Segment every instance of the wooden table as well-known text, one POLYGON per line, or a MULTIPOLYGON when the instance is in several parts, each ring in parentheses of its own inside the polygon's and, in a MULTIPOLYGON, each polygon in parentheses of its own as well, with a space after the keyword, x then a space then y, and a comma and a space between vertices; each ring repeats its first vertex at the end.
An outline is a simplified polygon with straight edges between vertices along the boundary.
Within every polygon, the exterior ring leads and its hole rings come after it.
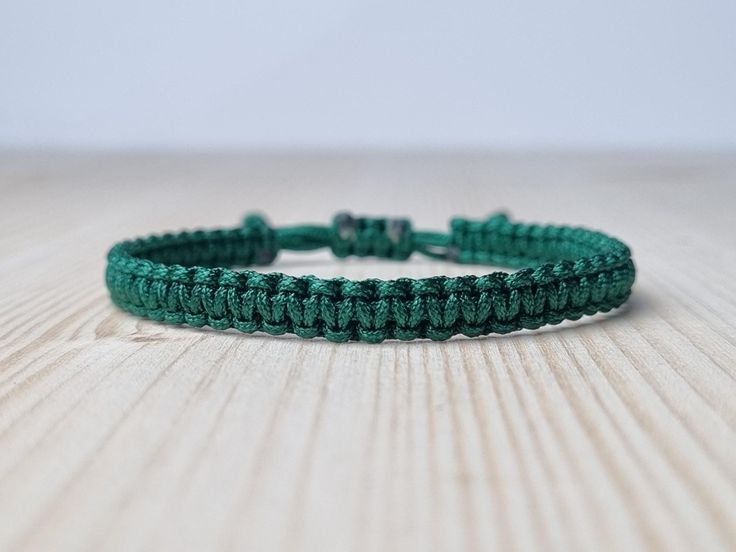
MULTIPOLYGON (((0 550, 315 550, 668 550, 733 550, 736 546, 736 154, 497 155, 468 153, 445 154, 253 155, 56 154, 4 153, 0 163, 0 550), (639 272, 632 301, 619 312, 532 333, 434 343, 343 344, 167 326, 126 315, 110 305, 103 282, 104 256, 110 245, 123 238, 186 227, 234 225, 251 209, 266 211, 274 225, 328 221, 336 210, 411 216, 417 228, 444 228, 451 215, 483 216, 502 207, 522 220, 579 224, 604 229, 632 245, 639 272)), ((366 260, 339 262, 319 253, 283 255, 275 268, 293 274, 344 275, 352 277, 473 273, 483 269, 416 259, 404 264, 366 260)))

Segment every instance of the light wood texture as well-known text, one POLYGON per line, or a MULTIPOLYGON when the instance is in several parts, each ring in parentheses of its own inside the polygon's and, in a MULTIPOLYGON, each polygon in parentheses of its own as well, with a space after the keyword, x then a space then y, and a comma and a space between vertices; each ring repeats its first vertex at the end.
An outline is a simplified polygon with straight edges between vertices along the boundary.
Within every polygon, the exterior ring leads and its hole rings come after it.
MULTIPOLYGON (((736 234, 736 155, 485 155, 481 154, 247 155, 81 155, 5 153, 0 162, 0 550, 248 550, 403 550, 732 550, 736 548, 736 234), (604 229, 632 245, 639 272, 632 301, 620 312, 538 332, 440 343, 331 344, 325 341, 198 330, 143 321, 114 309, 103 285, 104 254, 119 239, 184 227, 234 225, 253 208, 265 211, 274 225, 328 221, 335 211, 411 215, 417 228, 444 228, 451 215, 483 216, 503 207, 522 220, 579 224, 604 229)), ((285 272, 355 277, 470 273, 483 270, 415 259, 408 263, 331 260, 326 253, 282 257, 276 267, 285 272)))

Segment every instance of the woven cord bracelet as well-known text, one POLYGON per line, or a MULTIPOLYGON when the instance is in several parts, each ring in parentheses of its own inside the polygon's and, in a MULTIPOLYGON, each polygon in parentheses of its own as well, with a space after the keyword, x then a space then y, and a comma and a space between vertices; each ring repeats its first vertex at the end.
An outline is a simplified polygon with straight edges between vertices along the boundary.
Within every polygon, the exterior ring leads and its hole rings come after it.
POLYGON ((273 229, 258 215, 249 215, 240 228, 200 230, 142 238, 117 244, 109 251, 106 281, 113 302, 127 312, 159 321, 225 330, 231 327, 243 332, 290 333, 306 338, 323 337, 336 343, 352 340, 377 343, 387 339, 411 340, 421 338, 444 340, 459 333, 470 337, 539 327, 610 310, 623 304, 629 297, 636 273, 628 246, 600 232, 575 227, 514 223, 502 214, 480 221, 453 218, 448 233, 415 231, 406 219, 358 218, 339 213, 330 226, 306 225, 273 229), (356 256, 406 260, 415 252, 429 257, 468 264, 491 265, 520 269, 511 273, 498 271, 479 276, 349 280, 344 278, 295 277, 277 272, 234 270, 225 267, 271 264, 280 250, 306 251, 329 247, 337 257, 356 256))

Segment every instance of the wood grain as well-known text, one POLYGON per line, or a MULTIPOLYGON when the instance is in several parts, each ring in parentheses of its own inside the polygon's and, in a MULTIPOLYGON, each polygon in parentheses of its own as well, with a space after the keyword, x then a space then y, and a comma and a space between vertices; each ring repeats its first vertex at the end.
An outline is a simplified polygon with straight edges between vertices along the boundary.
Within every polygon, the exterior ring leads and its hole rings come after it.
MULTIPOLYGON (((35 154, 15 152, 0 157, 0 550, 318 550, 736 550, 736 233, 734 229, 736 155, 719 154, 496 155, 476 153, 439 154, 35 154), (185 227, 235 225, 246 211, 263 210, 275 224, 328 220, 335 211, 411 215, 417 228, 443 228, 451 215, 483 216, 504 207, 523 220, 580 224, 604 229, 632 244, 639 272, 633 300, 619 312, 545 330, 498 337, 431 342, 333 345, 324 341, 195 330, 138 320, 111 307, 102 280, 106 248, 122 238, 185 227)), ((321 253, 283 256, 276 266, 286 272, 355 277, 473 273, 482 269, 429 262, 336 261, 321 253)))

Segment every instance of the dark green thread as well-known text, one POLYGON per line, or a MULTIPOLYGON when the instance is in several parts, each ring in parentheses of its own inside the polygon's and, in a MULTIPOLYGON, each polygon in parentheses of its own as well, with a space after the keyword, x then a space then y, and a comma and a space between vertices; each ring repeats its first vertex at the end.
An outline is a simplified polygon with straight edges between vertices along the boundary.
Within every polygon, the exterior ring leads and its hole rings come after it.
POLYGON ((602 233, 581 228, 515 223, 502 214, 480 221, 453 218, 449 233, 413 231, 410 222, 404 219, 358 218, 340 213, 330 226, 308 225, 273 229, 258 215, 249 215, 240 228, 195 231, 149 237, 116 244, 108 254, 106 281, 113 302, 126 311, 158 321, 219 329, 233 328, 248 333, 260 331, 275 335, 289 333, 308 338, 321 336, 336 342, 354 340, 375 343, 388 339, 411 340, 421 338, 444 340, 456 334, 475 336, 529 329, 608 311, 623 304, 629 296, 636 275, 628 246, 602 233), (276 272, 236 271, 223 267, 271 264, 280 250, 308 251, 328 246, 337 257, 366 256, 403 260, 415 252, 460 263, 483 264, 520 268, 515 273, 497 272, 479 276, 353 280, 342 278, 295 277, 276 272))

